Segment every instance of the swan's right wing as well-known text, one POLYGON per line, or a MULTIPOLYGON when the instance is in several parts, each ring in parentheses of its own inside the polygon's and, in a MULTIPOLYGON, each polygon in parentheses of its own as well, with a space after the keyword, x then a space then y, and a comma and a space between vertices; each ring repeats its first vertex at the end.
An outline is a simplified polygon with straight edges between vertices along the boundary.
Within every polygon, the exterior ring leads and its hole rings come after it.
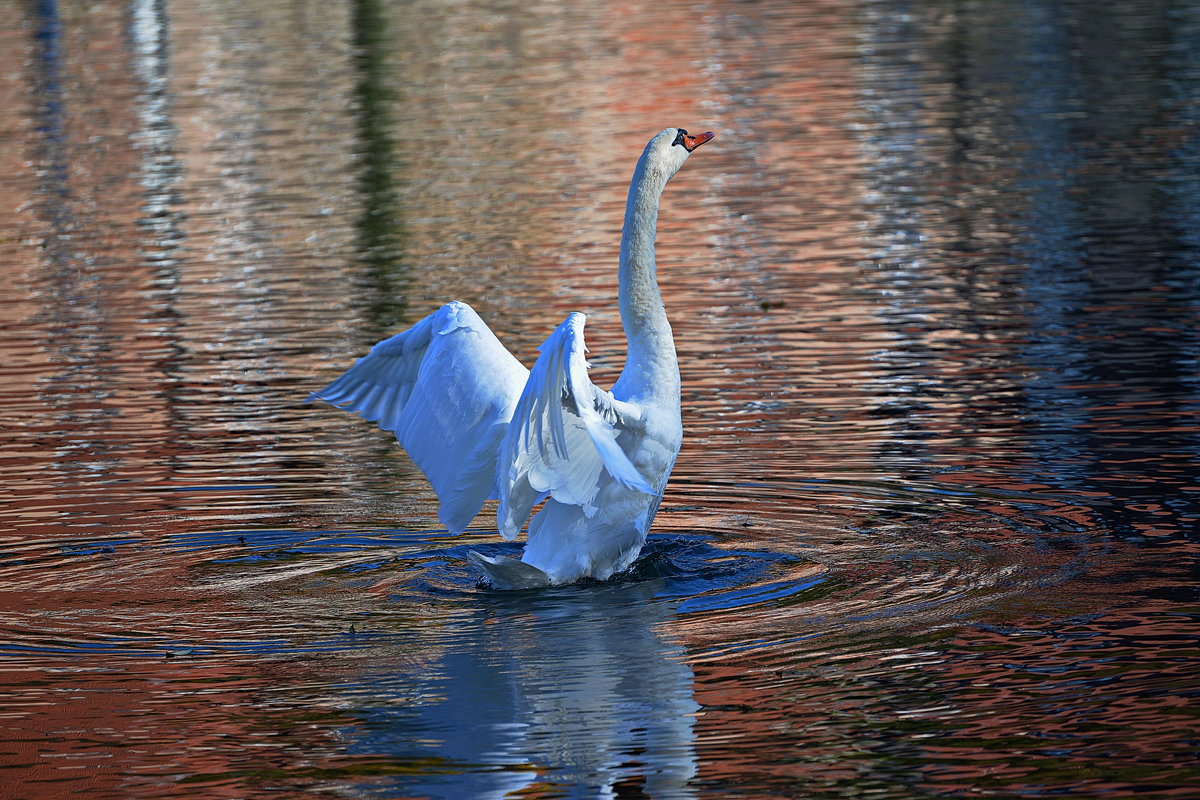
POLYGON ((595 386, 588 377, 583 334, 585 315, 573 312, 539 348, 540 354, 529 375, 501 449, 497 480, 500 503, 498 518, 500 533, 509 540, 515 537, 536 504, 548 496, 563 504, 580 506, 588 518, 598 511, 594 501, 604 481, 613 480, 632 490, 654 495, 655 490, 637 469, 618 440, 621 430, 641 427, 640 412, 595 386))
POLYGON ((439 518, 452 533, 462 532, 478 512, 486 499, 495 495, 497 453, 529 372, 507 351, 474 310, 465 303, 451 302, 405 331, 379 343, 343 375, 312 396, 378 423, 380 428, 392 432, 432 485, 440 501, 439 518))

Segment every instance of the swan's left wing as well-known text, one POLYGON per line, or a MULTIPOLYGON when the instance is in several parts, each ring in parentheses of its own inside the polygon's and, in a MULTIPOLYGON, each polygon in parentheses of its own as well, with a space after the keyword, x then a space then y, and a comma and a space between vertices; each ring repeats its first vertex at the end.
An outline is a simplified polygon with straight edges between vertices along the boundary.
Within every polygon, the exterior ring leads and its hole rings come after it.
POLYGON ((498 517, 500 532, 507 539, 515 538, 536 503, 548 496, 561 503, 582 506, 589 517, 595 510, 593 502, 606 474, 626 487, 650 494, 656 493, 647 480, 640 474, 617 439, 621 429, 640 427, 641 421, 639 411, 595 386, 588 377, 583 334, 585 315, 572 312, 539 349, 540 356, 531 371, 501 448, 497 483, 501 502, 498 517))
POLYGON ((528 372, 505 348, 468 304, 452 301, 402 333, 380 342, 342 376, 312 396, 377 422, 382 429, 391 431, 431 483, 440 501, 439 517, 451 532, 460 533, 479 511, 485 499, 496 496, 497 454, 528 372))

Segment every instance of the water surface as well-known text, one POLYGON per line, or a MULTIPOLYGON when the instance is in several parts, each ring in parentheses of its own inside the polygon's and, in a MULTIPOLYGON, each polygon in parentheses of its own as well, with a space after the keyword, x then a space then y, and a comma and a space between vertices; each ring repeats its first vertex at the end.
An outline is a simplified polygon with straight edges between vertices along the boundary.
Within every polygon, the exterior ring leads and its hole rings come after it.
POLYGON ((1200 527, 1200 7, 1188 0, 991 4, 886 0, 606 3, 112 1, 83 3, 9 3, 0 41, 0 371, 0 782, 11 797, 544 797, 1195 797, 1198 531, 1200 527), (626 184, 644 141, 668 124, 717 131, 668 188, 658 236, 660 275, 682 362, 685 443, 644 558, 619 580, 535 592, 493 593, 463 559, 468 548, 506 550, 487 512, 460 538, 439 529, 429 486, 385 433, 305 398, 375 342, 453 298, 469 301, 524 362, 569 310, 586 311, 594 378, 606 384, 623 366, 614 272, 626 184))

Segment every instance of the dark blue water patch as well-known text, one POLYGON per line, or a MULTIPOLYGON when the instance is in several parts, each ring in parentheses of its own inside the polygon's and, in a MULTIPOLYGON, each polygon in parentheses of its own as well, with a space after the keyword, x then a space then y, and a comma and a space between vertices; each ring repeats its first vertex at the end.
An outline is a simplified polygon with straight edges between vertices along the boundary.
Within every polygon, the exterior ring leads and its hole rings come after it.
POLYGON ((228 530, 198 532, 169 537, 164 542, 168 547, 184 550, 219 550, 231 547, 243 547, 255 551, 288 550, 295 553, 314 554, 365 550, 376 547, 412 546, 447 536, 446 531, 417 530, 387 530, 368 534, 347 530, 308 531, 280 529, 234 529, 228 530))
POLYGON ((654 575, 663 578, 663 585, 655 596, 683 600, 676 610, 681 613, 718 611, 783 600, 808 591, 824 583, 830 571, 812 562, 792 555, 774 552, 724 549, 712 546, 708 537, 694 536, 652 536, 642 554, 628 572, 631 577, 654 575))
POLYGON ((685 600, 678 608, 679 613, 707 612, 728 610, 766 603, 775 603, 798 595, 825 583, 828 576, 827 572, 804 579, 779 581, 742 588, 735 587, 730 589, 711 592, 685 600))
POLYGON ((711 544, 713 537, 706 535, 652 534, 635 562, 626 570, 605 581, 583 580, 567 586, 525 590, 494 590, 484 582, 484 576, 467 561, 467 553, 472 550, 485 555, 520 557, 522 543, 475 543, 405 555, 380 567, 394 567, 399 561, 419 568, 420 572, 410 588, 437 594, 481 594, 511 598, 598 591, 633 584, 651 584, 653 600, 679 601, 678 612, 685 613, 725 610, 781 600, 813 589, 825 582, 829 570, 795 556, 774 552, 724 549, 711 544))
POLYGON ((358 631, 351 626, 347 630, 333 635, 299 640, 282 637, 254 639, 199 641, 157 639, 151 634, 141 637, 111 635, 89 640, 48 639, 44 641, 19 641, 0 644, 0 658, 21 658, 33 655, 63 659, 82 659, 90 661, 96 658, 146 660, 195 658, 199 659, 233 655, 290 656, 371 649, 402 638, 396 633, 371 630, 358 631))
POLYGON ((111 555, 116 553, 118 549, 122 547, 141 544, 140 539, 119 537, 121 538, 108 538, 92 540, 82 542, 58 545, 60 550, 64 554, 85 556, 94 555, 111 555))

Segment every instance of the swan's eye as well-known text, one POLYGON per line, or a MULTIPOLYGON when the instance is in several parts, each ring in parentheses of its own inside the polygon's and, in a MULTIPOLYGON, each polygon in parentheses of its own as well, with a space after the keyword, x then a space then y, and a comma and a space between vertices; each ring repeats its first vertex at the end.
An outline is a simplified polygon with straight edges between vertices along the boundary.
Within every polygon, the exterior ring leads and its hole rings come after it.
POLYGON ((683 146, 687 149, 685 137, 689 134, 685 129, 677 129, 677 136, 671 145, 679 145, 683 146))

